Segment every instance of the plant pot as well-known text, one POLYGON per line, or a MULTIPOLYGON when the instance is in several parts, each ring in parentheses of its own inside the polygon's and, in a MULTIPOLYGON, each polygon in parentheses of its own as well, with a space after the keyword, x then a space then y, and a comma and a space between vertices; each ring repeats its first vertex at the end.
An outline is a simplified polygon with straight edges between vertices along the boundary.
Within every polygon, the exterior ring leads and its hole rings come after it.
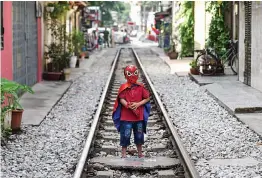
POLYGON ((85 58, 85 53, 83 52, 80 57, 81 57, 81 60, 84 60, 85 58))
POLYGON ((12 110, 9 110, 5 112, 4 119, 4 128, 7 129, 5 128, 10 128, 11 126, 12 114, 12 110))
POLYGON ((48 63, 47 66, 47 71, 50 72, 53 70, 53 63, 51 62, 52 63, 48 63))
POLYGON ((78 58, 76 62, 76 64, 75 68, 79 68, 80 64, 80 59, 78 58))
POLYGON ((199 71, 195 68, 190 68, 190 73, 194 75, 199 75, 199 71))
POLYGON ((60 72, 46 72, 44 73, 43 74, 43 78, 44 80, 53 81, 59 81, 61 78, 62 73, 60 72))
POLYGON ((70 68, 75 68, 76 66, 77 60, 77 56, 72 56, 70 59, 70 68))
POLYGON ((20 110, 13 110, 12 112, 11 127, 12 130, 20 130, 22 118, 23 111, 22 109, 20 110))
POLYGON ((47 12, 53 12, 54 11, 54 7, 49 6, 47 7, 46 8, 47 12))
POLYGON ((85 58, 89 58, 89 54, 90 53, 86 52, 85 58))
POLYGON ((63 71, 65 78, 64 80, 67 81, 69 81, 71 72, 70 68, 65 68, 63 71))
POLYGON ((178 55, 178 53, 173 51, 174 52, 169 52, 168 55, 170 59, 177 59, 178 55))

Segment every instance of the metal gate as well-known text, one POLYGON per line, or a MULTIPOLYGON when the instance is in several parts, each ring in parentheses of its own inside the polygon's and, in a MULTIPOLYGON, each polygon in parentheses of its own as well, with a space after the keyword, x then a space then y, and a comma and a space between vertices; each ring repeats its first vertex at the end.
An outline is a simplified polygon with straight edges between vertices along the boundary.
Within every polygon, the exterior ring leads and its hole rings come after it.
POLYGON ((37 54, 37 30, 36 7, 36 3, 31 1, 25 2, 27 1, 12 1, 13 9, 13 79, 19 83, 24 84, 31 86, 37 82, 37 61, 38 63, 37 54))
POLYGON ((251 32, 252 8, 252 2, 248 1, 243 3, 245 3, 245 64, 244 79, 244 83, 250 86, 251 86, 251 32))

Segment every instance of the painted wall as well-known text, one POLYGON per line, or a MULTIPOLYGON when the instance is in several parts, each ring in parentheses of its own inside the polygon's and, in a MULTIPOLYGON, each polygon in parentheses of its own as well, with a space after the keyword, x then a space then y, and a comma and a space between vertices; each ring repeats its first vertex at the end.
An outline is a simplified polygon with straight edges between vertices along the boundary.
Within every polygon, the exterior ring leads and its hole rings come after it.
POLYGON ((12 48, 12 44, 13 38, 12 33, 13 35, 12 26, 12 2, 10 1, 4 1, 3 4, 3 16, 4 38, 4 48, 5 49, 1 50, 1 77, 8 78, 6 79, 12 80, 13 78, 13 67, 12 60, 13 62, 12 48))
MULTIPOLYGON (((262 16, 262 2, 252 2, 252 14, 251 31, 252 29, 251 36, 251 86, 256 89, 262 91, 262 55, 261 47, 262 35, 262 26, 261 22, 262 16)), ((239 5, 239 58, 239 81, 244 82, 245 58, 245 45, 244 41, 245 37, 245 17, 244 2, 240 2, 239 5)))
MULTIPOLYGON (((205 9, 206 9, 205 2, 206 1, 195 1, 194 10, 194 18, 195 22, 194 27, 194 50, 206 48, 205 47, 205 42, 208 37, 209 26, 212 18, 211 14, 206 12, 205 9)), ((197 54, 197 53, 195 53, 194 56, 195 59, 197 54)))
POLYGON ((239 61, 239 71, 238 73, 239 77, 239 81, 244 82, 244 78, 245 62, 245 46, 244 42, 245 36, 245 17, 244 2, 240 2, 239 5, 239 47, 238 52, 239 50, 239 57, 238 55, 239 61))
POLYGON ((251 86, 261 91, 262 91, 262 53, 261 49, 262 45, 261 40, 262 42, 262 21, 261 23, 262 15, 262 2, 257 1, 253 1, 252 4, 252 16, 251 27, 252 31, 251 36, 252 34, 251 41, 251 86))

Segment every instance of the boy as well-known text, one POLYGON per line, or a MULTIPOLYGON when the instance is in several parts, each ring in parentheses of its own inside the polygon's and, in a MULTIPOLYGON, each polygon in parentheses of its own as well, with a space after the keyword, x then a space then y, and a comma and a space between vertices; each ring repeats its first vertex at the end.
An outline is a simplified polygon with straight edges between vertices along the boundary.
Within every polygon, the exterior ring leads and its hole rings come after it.
POLYGON ((118 96, 115 102, 114 109, 112 114, 114 123, 117 129, 120 134, 120 144, 122 147, 122 158, 126 158, 126 149, 130 144, 130 140, 132 129, 134 133, 134 141, 137 147, 138 155, 139 158, 143 157, 142 150, 142 146, 144 143, 144 133, 146 133, 146 126, 150 111, 149 92, 145 89, 143 85, 137 82, 139 73, 137 67, 133 65, 128 65, 124 70, 124 75, 127 81, 127 83, 121 85, 118 92, 118 96))

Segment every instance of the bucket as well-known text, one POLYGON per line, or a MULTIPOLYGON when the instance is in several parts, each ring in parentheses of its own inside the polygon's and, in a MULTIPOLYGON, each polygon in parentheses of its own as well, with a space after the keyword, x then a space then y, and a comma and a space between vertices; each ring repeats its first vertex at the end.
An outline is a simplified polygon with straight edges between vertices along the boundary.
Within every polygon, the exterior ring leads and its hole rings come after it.
POLYGON ((78 56, 72 56, 70 59, 70 68, 75 68, 76 67, 77 57, 78 56))

